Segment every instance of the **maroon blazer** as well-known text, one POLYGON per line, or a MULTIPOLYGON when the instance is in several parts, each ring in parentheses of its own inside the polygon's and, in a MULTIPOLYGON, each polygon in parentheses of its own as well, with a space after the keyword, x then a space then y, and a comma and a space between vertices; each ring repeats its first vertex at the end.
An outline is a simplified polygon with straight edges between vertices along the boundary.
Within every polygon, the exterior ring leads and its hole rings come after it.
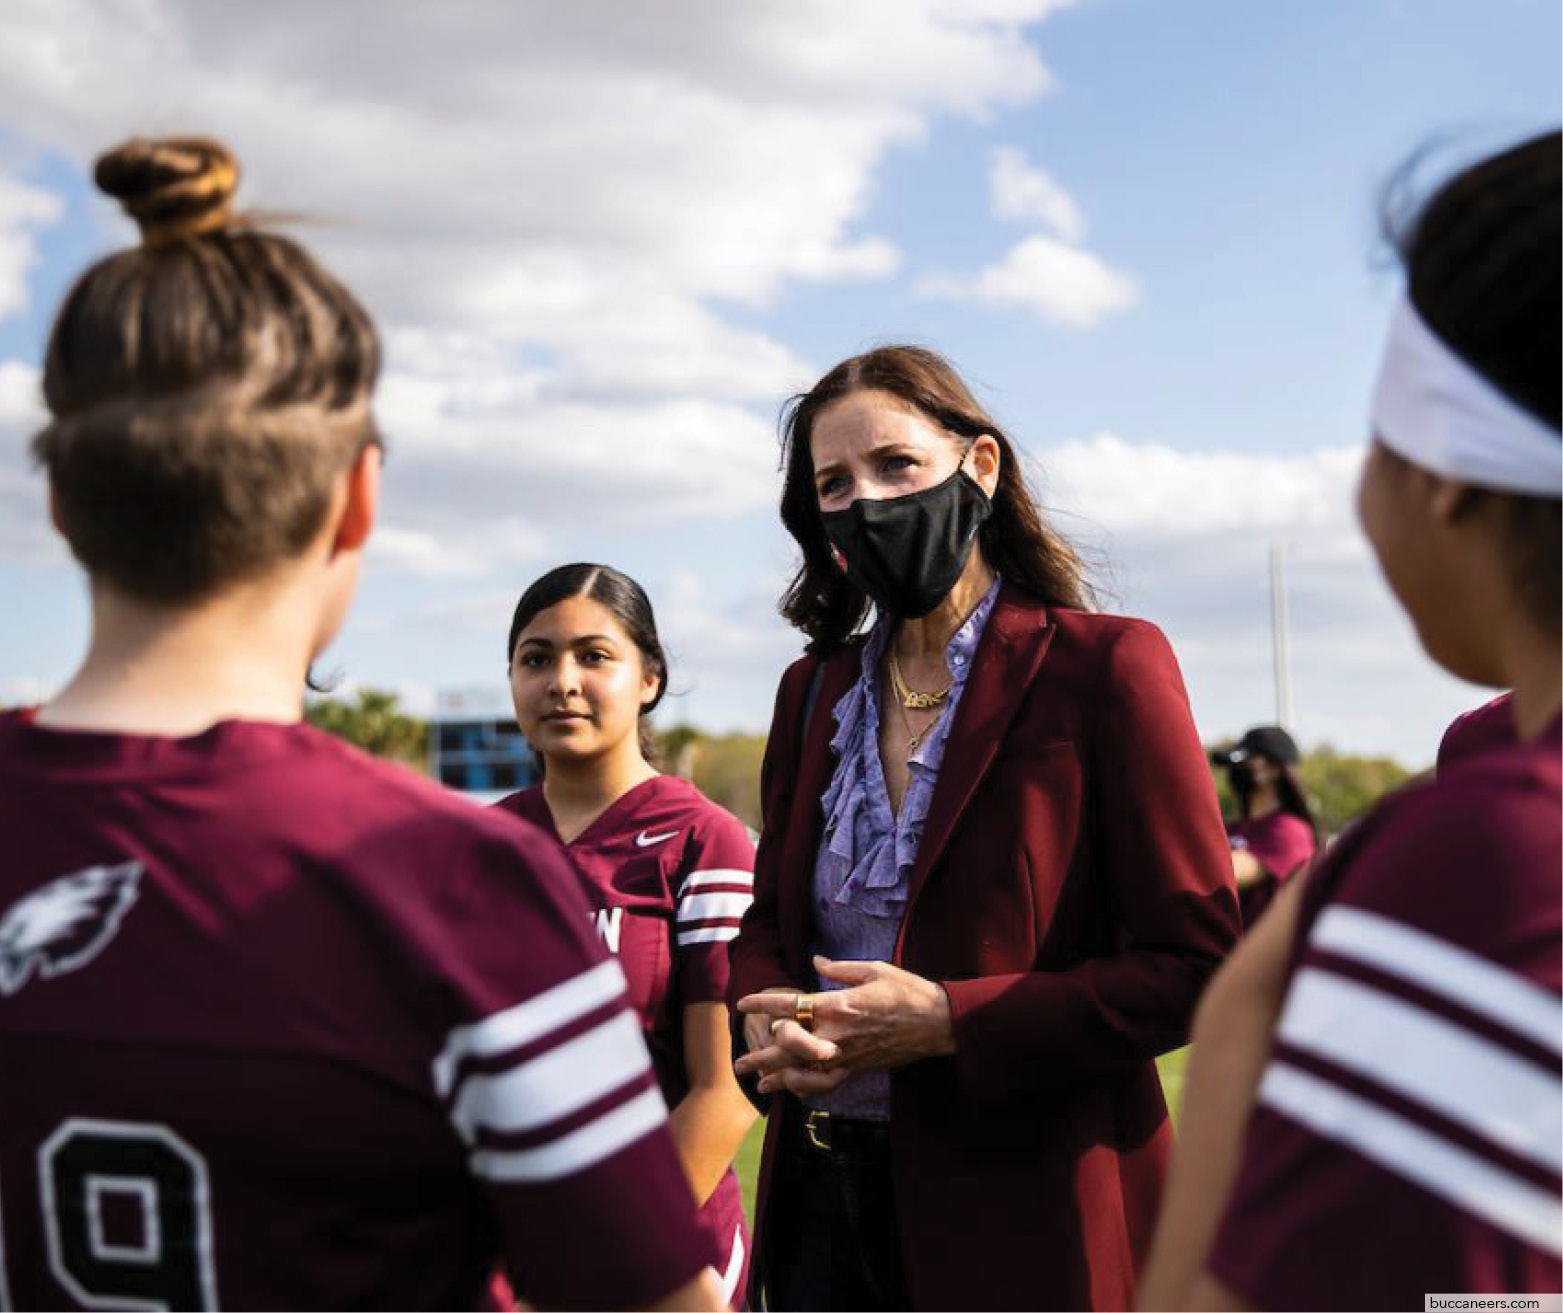
MULTIPOLYGON (((1171 1143, 1171 1129, 1153 1058, 1185 1043, 1193 1009, 1206 981, 1238 939, 1240 925, 1230 857, 1211 779, 1174 656, 1161 631, 1143 621, 1051 608, 1006 583, 986 626, 952 727, 920 845, 893 962, 945 985, 953 1011, 956 1055, 920 1061, 892 1072, 891 1141, 899 1225, 909 1286, 918 1308, 1127 1308, 1148 1245, 1171 1143)), ((783 675, 761 777, 764 824, 757 855, 755 899, 731 951, 731 999, 782 983, 812 989, 810 891, 823 819, 820 802, 832 774, 833 707, 860 672, 857 645, 824 661, 815 709, 799 735, 817 658, 803 657, 783 675)), ((770 1117, 762 1165, 757 1243, 764 1257, 766 1214, 796 1206, 775 1170, 780 1116, 770 1117)))

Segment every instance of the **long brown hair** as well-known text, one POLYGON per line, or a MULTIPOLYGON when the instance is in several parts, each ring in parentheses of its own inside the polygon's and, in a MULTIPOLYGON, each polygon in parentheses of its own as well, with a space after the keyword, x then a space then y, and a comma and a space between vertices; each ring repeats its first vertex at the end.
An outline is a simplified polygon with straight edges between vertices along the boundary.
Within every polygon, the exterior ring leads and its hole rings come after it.
POLYGON ((142 245, 110 255, 84 272, 64 299, 49 341, 42 385, 52 421, 33 441, 34 456, 47 473, 61 531, 87 572, 130 597, 159 604, 189 604, 302 553, 324 522, 333 482, 377 436, 368 402, 381 362, 375 326, 355 298, 296 242, 251 228, 230 209, 240 170, 229 149, 205 137, 128 142, 98 159, 94 178, 142 227, 142 245))
POLYGON ((1094 603, 1078 552, 1044 520, 1024 476, 1014 443, 979 403, 949 362, 928 348, 899 344, 883 346, 839 363, 807 392, 790 398, 783 415, 782 432, 784 481, 780 506, 781 520, 801 549, 803 562, 780 601, 781 615, 811 638, 810 651, 828 652, 845 642, 864 622, 871 602, 835 565, 823 527, 814 483, 811 441, 815 419, 828 406, 855 391, 878 390, 893 395, 954 436, 970 441, 983 434, 991 435, 1001 450, 999 477, 991 512, 978 537, 986 561, 1006 580, 1050 604, 1085 609, 1094 603))

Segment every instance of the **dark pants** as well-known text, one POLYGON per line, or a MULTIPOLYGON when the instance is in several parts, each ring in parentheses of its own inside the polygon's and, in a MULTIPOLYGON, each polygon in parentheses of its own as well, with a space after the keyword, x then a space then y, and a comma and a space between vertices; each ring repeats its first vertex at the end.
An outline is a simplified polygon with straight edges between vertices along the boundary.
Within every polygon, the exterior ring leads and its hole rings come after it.
POLYGON ((830 1310, 910 1310, 896 1219, 887 1124, 815 1117, 812 1137, 805 1123, 807 1111, 790 1100, 778 1150, 785 1160, 778 1165, 789 1186, 785 1200, 773 1200, 767 1216, 765 1308, 791 1313, 813 1313, 830 1310))

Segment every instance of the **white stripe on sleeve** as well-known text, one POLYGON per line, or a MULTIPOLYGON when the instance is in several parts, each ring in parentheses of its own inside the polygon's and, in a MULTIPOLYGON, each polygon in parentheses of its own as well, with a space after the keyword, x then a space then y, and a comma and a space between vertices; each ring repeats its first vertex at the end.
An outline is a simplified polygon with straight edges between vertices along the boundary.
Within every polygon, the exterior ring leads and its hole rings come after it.
POLYGON ((693 871, 683 883, 682 888, 685 893, 707 886, 716 885, 740 885, 752 887, 754 874, 750 871, 737 869, 713 869, 693 871))
POLYGON ((728 1262, 720 1278, 724 1302, 730 1307, 736 1302, 738 1281, 743 1269, 745 1253, 744 1235, 742 1225, 734 1228, 733 1241, 728 1262))
POLYGON ((1354 959, 1446 998, 1556 1052, 1563 1052, 1563 1001, 1554 993, 1515 973, 1450 942, 1382 915, 1351 906, 1335 905, 1322 914, 1308 937, 1311 946, 1354 959))
POLYGON ((618 959, 611 958, 521 1003, 474 1023, 453 1029, 433 1065, 435 1088, 442 1098, 450 1093, 458 1064, 466 1057, 492 1056, 525 1045, 627 993, 627 985, 618 959))
POLYGON ((1563 1202, 1553 1193, 1516 1176, 1388 1110, 1279 1060, 1271 1065, 1260 1086, 1259 1101, 1327 1139, 1337 1142, 1435 1195, 1552 1254, 1563 1254, 1563 1202))
POLYGON ((1313 967, 1298 972, 1278 1026, 1279 1039, 1364 1076, 1553 1171, 1563 1172, 1563 1090, 1558 1077, 1453 1021, 1360 982, 1313 967))
POLYGON ((471 1155, 471 1165, 475 1175, 498 1182, 539 1182, 557 1179, 587 1169, 657 1129, 665 1122, 667 1110, 659 1089, 649 1088, 640 1095, 565 1136, 537 1147, 521 1150, 480 1150, 471 1155))
POLYGON ((678 908, 678 919, 680 923, 687 923, 726 918, 741 917, 753 903, 753 896, 747 893, 723 892, 697 894, 685 897, 678 908))
POLYGON ((678 934, 678 947, 682 949, 690 944, 726 944, 738 938, 738 927, 734 925, 704 925, 697 930, 681 930, 678 934))
POLYGON ((737 937, 740 931, 739 926, 713 926, 680 932, 677 941, 680 947, 701 943, 720 942, 729 942, 737 937))
POLYGON ((480 1127, 494 1132, 509 1133, 527 1131, 569 1115, 636 1078, 650 1067, 650 1058, 635 1015, 624 1010, 586 1032, 506 1071, 472 1074, 463 1084, 450 1116, 458 1131, 470 1145, 480 1127))

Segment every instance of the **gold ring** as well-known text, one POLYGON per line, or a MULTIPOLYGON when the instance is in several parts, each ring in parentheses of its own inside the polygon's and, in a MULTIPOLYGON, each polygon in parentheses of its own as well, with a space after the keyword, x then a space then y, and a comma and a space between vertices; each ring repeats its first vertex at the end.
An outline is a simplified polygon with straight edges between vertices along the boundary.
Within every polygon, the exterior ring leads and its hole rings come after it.
POLYGON ((815 1002, 813 994, 799 993, 795 999, 793 1020, 806 1029, 812 1028, 814 1022, 815 1002))

